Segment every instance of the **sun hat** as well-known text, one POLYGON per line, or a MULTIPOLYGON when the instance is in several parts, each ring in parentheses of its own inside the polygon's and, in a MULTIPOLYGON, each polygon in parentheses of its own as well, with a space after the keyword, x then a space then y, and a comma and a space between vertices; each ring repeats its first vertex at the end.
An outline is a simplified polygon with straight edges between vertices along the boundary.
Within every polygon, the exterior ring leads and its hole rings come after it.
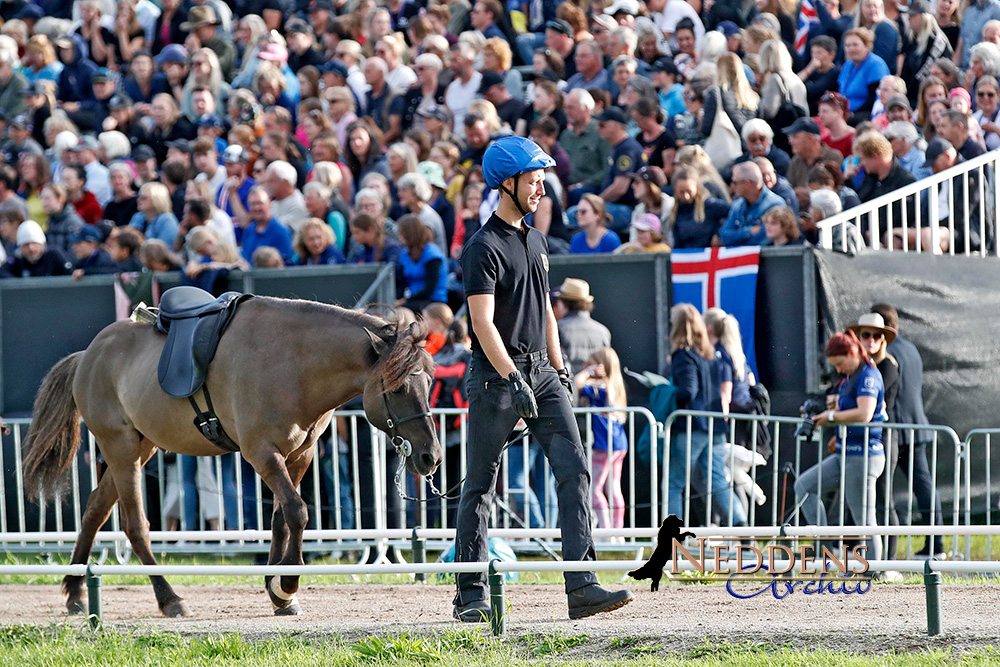
POLYGON ((863 328, 880 330, 888 343, 894 342, 898 332, 894 329, 886 326, 882 315, 875 313, 865 313, 860 316, 857 323, 847 327, 860 336, 860 331, 863 328))
POLYGON ((584 280, 575 278, 566 278, 558 289, 553 292, 554 296, 563 300, 574 301, 578 301, 586 303, 592 303, 594 298, 590 293, 590 287, 588 282, 584 280))

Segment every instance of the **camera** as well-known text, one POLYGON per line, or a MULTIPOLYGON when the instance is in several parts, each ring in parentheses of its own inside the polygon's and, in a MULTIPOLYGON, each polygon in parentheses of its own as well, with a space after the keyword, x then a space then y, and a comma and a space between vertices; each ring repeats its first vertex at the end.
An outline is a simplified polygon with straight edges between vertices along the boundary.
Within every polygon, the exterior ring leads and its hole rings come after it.
POLYGON ((796 429, 793 435, 796 439, 800 437, 807 440, 812 439, 816 426, 815 422, 811 419, 811 415, 818 414, 826 409, 826 404, 824 400, 818 398, 810 397, 804 403, 801 409, 803 420, 796 429))

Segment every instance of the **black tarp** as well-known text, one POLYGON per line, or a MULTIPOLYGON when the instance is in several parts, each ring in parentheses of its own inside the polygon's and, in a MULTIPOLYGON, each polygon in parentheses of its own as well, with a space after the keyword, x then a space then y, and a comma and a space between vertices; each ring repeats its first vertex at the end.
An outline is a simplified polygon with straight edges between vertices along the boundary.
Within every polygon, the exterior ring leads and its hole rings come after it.
MULTIPOLYGON (((924 362, 923 391, 925 410, 931 424, 951 426, 962 439, 974 428, 1000 428, 1000 298, 1000 262, 995 258, 975 258, 906 253, 865 253, 853 257, 816 250, 822 327, 821 344, 834 332, 854 322, 876 302, 890 303, 899 311, 900 335, 915 343, 924 362)), ((981 437, 971 452, 973 512, 980 513, 987 507, 984 482, 986 459, 981 437)), ((954 449, 941 445, 938 469, 939 491, 952 486, 954 449)), ((1000 457, 993 455, 993 469, 1000 473, 1000 457)), ((994 489, 1000 484, 1000 474, 992 475, 994 489)), ((951 488, 946 489, 942 499, 951 498, 951 488)), ((991 509, 995 508, 998 492, 994 491, 991 509)))

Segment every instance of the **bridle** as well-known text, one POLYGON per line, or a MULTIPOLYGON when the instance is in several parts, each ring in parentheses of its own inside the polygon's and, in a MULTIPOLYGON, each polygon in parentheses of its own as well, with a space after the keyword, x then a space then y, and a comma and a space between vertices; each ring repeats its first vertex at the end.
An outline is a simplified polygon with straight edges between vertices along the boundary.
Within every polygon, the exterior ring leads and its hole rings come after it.
MULTIPOLYGON (((394 483, 400 498, 404 500, 420 503, 427 503, 431 498, 417 498, 407 495, 402 484, 402 476, 405 469, 406 460, 412 453, 412 444, 395 431, 401 424, 422 419, 431 419, 431 428, 435 428, 431 412, 426 410, 403 417, 397 417, 393 411, 388 400, 389 393, 385 389, 384 381, 382 381, 382 396, 387 415, 386 424, 386 431, 389 436, 389 441, 400 460, 394 475, 394 483)), ((465 477, 459 480, 447 490, 443 492, 436 487, 432 475, 426 475, 422 477, 426 482, 432 495, 442 500, 454 500, 459 499, 461 495, 450 495, 461 487, 465 477)), ((502 448, 501 452, 507 449, 525 435, 527 428, 523 428, 509 437, 502 448)), ((412 375, 418 375, 424 371, 415 371, 412 375)))
MULTIPOLYGON (((399 459, 399 463, 394 475, 394 482, 398 493, 401 499, 416 502, 426 502, 430 499, 421 499, 408 496, 405 491, 402 484, 402 476, 405 469, 406 460, 412 453, 412 444, 395 431, 401 424, 422 419, 431 419, 432 431, 434 427, 432 415, 428 409, 423 411, 402 417, 397 417, 392 409, 388 399, 389 393, 385 388, 383 380, 381 393, 386 411, 386 431, 389 436, 389 442, 393 447, 399 459)), ((444 499, 457 499, 447 495, 456 489, 460 482, 445 492, 438 490, 434 483, 431 475, 424 476, 433 496, 444 499)), ((417 370, 412 375, 420 375, 423 371, 417 370)))

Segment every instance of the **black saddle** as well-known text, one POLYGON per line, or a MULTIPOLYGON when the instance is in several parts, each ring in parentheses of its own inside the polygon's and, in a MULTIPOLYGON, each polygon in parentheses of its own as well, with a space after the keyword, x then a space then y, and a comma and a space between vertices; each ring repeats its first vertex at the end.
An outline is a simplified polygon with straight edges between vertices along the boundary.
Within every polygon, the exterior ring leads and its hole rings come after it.
POLYGON ((163 390, 169 395, 176 398, 189 398, 204 386, 209 366, 215 355, 220 339, 234 316, 238 305, 253 296, 236 292, 228 292, 217 298, 205 291, 192 286, 180 286, 167 290, 161 300, 156 326, 159 331, 167 334, 167 339, 161 354, 158 369, 158 380, 163 390))

